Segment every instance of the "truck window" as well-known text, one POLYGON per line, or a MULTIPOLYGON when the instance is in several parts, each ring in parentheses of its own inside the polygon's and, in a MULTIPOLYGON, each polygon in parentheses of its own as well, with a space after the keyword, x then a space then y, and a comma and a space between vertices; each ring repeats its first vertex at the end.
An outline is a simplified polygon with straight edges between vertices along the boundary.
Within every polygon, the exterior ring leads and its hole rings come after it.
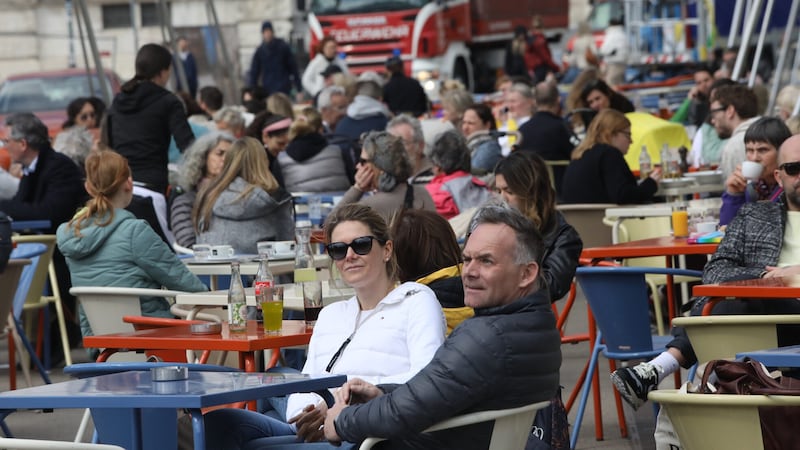
POLYGON ((408 9, 418 9, 432 0, 312 0, 311 5, 311 10, 318 15, 332 15, 353 13, 376 12, 398 11, 408 9))

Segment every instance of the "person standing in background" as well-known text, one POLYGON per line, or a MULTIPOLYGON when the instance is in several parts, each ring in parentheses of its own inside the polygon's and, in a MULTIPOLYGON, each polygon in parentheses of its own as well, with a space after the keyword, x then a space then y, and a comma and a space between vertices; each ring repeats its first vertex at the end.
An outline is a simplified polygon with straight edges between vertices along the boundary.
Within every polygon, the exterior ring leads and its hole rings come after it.
POLYGON ((328 71, 328 67, 335 66, 338 68, 340 73, 349 73, 347 65, 343 58, 337 58, 337 41, 331 36, 325 36, 320 42, 316 50, 316 54, 313 59, 309 62, 302 76, 302 86, 313 98, 317 96, 322 89, 327 86, 325 83, 326 71, 329 75, 335 72, 328 71))
POLYGON ((534 83, 545 81, 549 73, 555 75, 560 72, 560 67, 553 61, 546 37, 543 32, 543 24, 541 16, 535 15, 532 19, 532 26, 530 36, 525 53, 525 61, 534 83))
POLYGON ((198 85, 198 74, 196 61, 189 49, 189 42, 183 35, 177 38, 178 55, 178 59, 183 65, 185 75, 187 80, 188 88, 184 89, 181 84, 180 77, 176 77, 176 91, 186 90, 192 98, 196 97, 198 85))
POLYGON ((628 39, 623 26, 624 23, 622 18, 618 17, 610 20, 608 29, 606 29, 604 41, 600 48, 600 54, 602 58, 604 78, 607 83, 614 87, 624 83, 624 76, 628 61, 629 46, 628 39))
POLYGON ((262 23, 261 29, 263 41, 256 50, 253 56, 249 73, 249 81, 248 86, 253 87, 260 85, 270 94, 281 92, 290 95, 293 84, 296 89, 296 99, 299 103, 303 99, 301 80, 294 56, 289 46, 284 40, 275 37, 272 22, 267 20, 262 23))

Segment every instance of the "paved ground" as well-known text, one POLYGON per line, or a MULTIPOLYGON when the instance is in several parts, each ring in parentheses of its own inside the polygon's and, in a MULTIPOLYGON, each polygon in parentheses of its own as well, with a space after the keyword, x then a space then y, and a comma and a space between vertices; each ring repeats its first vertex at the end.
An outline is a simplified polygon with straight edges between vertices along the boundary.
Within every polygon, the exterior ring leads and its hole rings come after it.
MULTIPOLYGON (((601 358, 600 367, 601 373, 600 377, 603 409, 603 429, 605 440, 599 441, 595 440, 591 400, 588 405, 577 448, 582 449, 620 449, 637 448, 650 449, 655 448, 653 438, 654 418, 652 408, 642 407, 636 413, 626 406, 626 414, 634 420, 628 420, 631 438, 621 438, 612 393, 612 388, 608 376, 608 363, 601 358)), ((67 440, 72 440, 78 427, 83 411, 73 410, 57 410, 51 413, 44 413, 40 411, 21 411, 11 415, 5 420, 16 437, 67 440)), ((561 383, 564 387, 564 401, 566 402, 588 357, 589 347, 586 342, 572 345, 567 344, 562 347, 564 357, 561 372, 561 383)), ((586 305, 579 298, 568 323, 568 330, 583 331, 586 325, 586 305)), ((8 368, 0 369, 0 388, 8 390, 8 368)), ((79 349, 72 352, 74 362, 84 362, 88 360, 85 351, 79 349)), ((51 370, 51 376, 54 382, 67 380, 60 368, 51 370)), ((577 407, 577 401, 569 415, 570 423, 574 423, 577 407)), ((4 348, 0 353, 0 364, 8 360, 4 348)), ((43 383, 37 374, 33 376, 34 385, 43 383)), ((19 386, 25 386, 20 373, 18 377, 19 386)), ((86 439, 90 436, 87 432, 86 439)))

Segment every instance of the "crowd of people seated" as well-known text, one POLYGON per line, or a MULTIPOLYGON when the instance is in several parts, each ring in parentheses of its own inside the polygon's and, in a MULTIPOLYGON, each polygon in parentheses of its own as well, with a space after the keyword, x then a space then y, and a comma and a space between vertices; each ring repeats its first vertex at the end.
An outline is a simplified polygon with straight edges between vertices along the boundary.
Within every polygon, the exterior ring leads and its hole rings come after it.
MULTIPOLYGON (((163 287, 194 292, 208 289, 175 255, 172 245, 189 249, 196 244, 227 244, 243 255, 256 253, 256 242, 294 240, 295 209, 292 193, 340 192, 341 199, 323 221, 328 254, 355 296, 322 309, 302 371, 309 374, 337 373, 352 377, 330 410, 318 397, 297 394, 270 406, 276 414, 224 409, 206 415, 209 446, 216 448, 252 448, 304 441, 345 441, 345 447, 391 426, 407 431, 404 438, 424 445, 456 445, 479 435, 474 428, 462 435, 418 435, 430 421, 413 416, 425 407, 438 420, 471 409, 515 405, 553 398, 558 383, 559 339, 549 307, 568 293, 583 245, 580 235, 556 208, 557 203, 646 203, 656 201, 663 170, 657 166, 640 179, 624 159, 632 144, 634 103, 611 83, 593 63, 570 75, 574 80, 568 94, 562 95, 549 60, 519 75, 499 77, 493 103, 480 102, 459 82, 443 83, 440 112, 408 86, 419 82, 404 75, 395 57, 387 60, 385 74, 368 71, 356 77, 339 56, 336 40, 326 37, 300 80, 296 66, 285 71, 286 81, 269 73, 267 48, 285 49, 273 40, 271 23, 265 22, 262 61, 240 100, 226 99, 217 86, 201 86, 195 98, 169 91, 173 58, 165 46, 146 43, 137 54, 135 75, 107 107, 97 98, 77 98, 69 104, 63 129, 51 143, 42 120, 27 112, 8 116, 7 163, 0 150, 0 210, 18 220, 49 219, 59 242, 54 262, 64 303, 83 336, 92 334, 82 313, 68 294, 70 286, 163 287), (495 356, 506 353, 519 357, 517 366, 462 367, 478 343, 495 356), (541 383, 526 393, 497 392, 497 382, 522 376, 534 377, 541 383), (535 347, 508 337, 516 335, 537 338, 535 347), (465 376, 446 379, 451 370, 464 370, 465 376)), ((794 229, 798 147, 788 114, 800 91, 782 90, 781 117, 767 117, 753 89, 723 77, 710 67, 697 69, 692 89, 673 119, 694 132, 688 162, 693 169, 721 168, 725 180, 720 223, 731 230, 706 268, 705 281, 794 273, 796 246, 782 231, 794 229), (764 169, 756 181, 742 176, 743 161, 759 162, 764 169), (760 225, 780 222, 780 236, 760 225)), ((678 332, 668 351, 647 364, 617 371, 613 380, 628 401, 638 407, 652 387, 670 373, 695 361, 686 336, 678 332)), ((144 315, 170 317, 169 306, 163 298, 141 299, 144 315)), ((517 57, 524 57, 526 30, 518 30, 517 57)), ((768 309, 740 308, 733 312, 762 313, 768 309)))

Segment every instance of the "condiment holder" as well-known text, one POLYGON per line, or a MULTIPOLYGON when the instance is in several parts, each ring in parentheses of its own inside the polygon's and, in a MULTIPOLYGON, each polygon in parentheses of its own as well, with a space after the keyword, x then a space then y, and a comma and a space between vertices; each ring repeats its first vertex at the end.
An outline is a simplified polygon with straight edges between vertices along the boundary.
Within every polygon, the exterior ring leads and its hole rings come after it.
POLYGON ((151 368, 151 377, 153 382, 172 381, 188 380, 188 368, 184 366, 163 366, 159 367, 151 368))

